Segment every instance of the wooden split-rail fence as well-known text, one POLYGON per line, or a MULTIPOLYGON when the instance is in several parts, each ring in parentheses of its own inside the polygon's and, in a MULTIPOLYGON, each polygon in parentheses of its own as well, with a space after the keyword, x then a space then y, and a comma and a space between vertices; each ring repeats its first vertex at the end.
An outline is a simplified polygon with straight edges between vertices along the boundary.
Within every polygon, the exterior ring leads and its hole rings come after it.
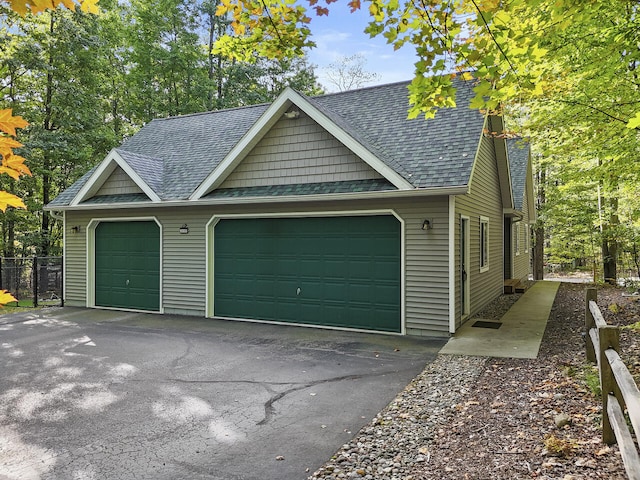
POLYGON ((640 434, 640 392, 631 374, 620 357, 619 337, 620 333, 619 327, 607 324, 597 304, 597 291, 594 287, 586 290, 585 301, 585 316, 587 360, 598 364, 602 396, 603 442, 610 445, 616 443, 618 444, 627 474, 630 480, 640 480, 640 456, 638 452, 637 438, 640 434), (627 422, 627 416, 629 420, 630 427, 627 422), (636 441, 632 433, 635 432, 636 441))

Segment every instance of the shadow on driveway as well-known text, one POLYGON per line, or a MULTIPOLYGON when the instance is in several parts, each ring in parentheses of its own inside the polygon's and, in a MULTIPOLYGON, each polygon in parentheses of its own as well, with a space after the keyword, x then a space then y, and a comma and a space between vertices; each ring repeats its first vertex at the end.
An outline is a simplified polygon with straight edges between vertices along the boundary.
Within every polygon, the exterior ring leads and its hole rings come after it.
POLYGON ((445 341, 205 319, 70 308, 55 308, 0 316, 0 479, 155 479, 304 479, 321 465, 396 396, 398 392, 432 360, 445 341))

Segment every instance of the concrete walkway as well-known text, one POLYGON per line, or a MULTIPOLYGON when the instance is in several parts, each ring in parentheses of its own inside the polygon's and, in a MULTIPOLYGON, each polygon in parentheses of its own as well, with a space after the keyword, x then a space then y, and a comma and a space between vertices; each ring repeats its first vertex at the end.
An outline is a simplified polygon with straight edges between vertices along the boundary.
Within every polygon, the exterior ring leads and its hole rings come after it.
POLYGON ((465 323, 439 352, 445 354, 455 354, 510 358, 537 358, 539 349, 550 313, 560 282, 537 281, 507 312, 498 322, 489 320, 474 319, 465 323), (478 320, 500 328, 488 328, 473 326, 478 320))

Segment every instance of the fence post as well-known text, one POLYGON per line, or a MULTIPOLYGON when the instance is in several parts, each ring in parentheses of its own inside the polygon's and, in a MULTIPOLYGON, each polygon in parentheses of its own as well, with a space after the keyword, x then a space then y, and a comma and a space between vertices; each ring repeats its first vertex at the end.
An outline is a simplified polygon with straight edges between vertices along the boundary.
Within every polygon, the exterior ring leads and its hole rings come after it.
POLYGON ((595 347, 593 344, 589 333, 591 328, 595 328, 595 323, 594 318, 590 310, 589 305, 590 300, 597 301, 597 288, 587 288, 585 294, 585 308, 586 348, 586 353, 587 361, 594 363, 596 362, 595 347))
POLYGON ((612 428, 607 411, 608 397, 609 394, 615 394, 616 389, 615 380, 613 373, 605 352, 609 347, 619 353, 619 328, 616 326, 608 325, 599 328, 599 344, 600 358, 599 369, 601 386, 602 402, 603 436, 603 442, 609 445, 616 443, 615 433, 612 428))
POLYGON ((37 307, 38 305, 38 299, 37 301, 38 293, 38 257, 34 255, 33 260, 33 265, 32 269, 33 273, 33 307, 37 307))

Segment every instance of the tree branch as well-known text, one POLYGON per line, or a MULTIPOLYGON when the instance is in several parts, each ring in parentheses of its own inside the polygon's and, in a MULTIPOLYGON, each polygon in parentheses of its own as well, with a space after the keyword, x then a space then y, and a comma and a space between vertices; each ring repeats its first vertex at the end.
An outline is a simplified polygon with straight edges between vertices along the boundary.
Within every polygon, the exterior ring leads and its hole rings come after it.
POLYGON ((514 66, 509 58, 495 37, 482 12, 479 8, 475 0, 471 0, 471 1, 481 18, 484 24, 486 29, 490 36, 492 40, 508 63, 512 71, 520 83, 520 78, 514 66))
POLYGON ((624 123, 626 126, 627 121, 617 117, 599 108, 592 105, 583 103, 576 101, 556 99, 555 102, 563 103, 574 106, 578 106, 588 108, 592 110, 600 113, 613 120, 624 123))
POLYGON ((286 46, 281 36, 268 8, 266 4, 265 5, 265 0, 261 0, 261 2, 264 8, 268 18, 271 24, 278 39, 278 40, 282 47, 286 49, 286 46))

